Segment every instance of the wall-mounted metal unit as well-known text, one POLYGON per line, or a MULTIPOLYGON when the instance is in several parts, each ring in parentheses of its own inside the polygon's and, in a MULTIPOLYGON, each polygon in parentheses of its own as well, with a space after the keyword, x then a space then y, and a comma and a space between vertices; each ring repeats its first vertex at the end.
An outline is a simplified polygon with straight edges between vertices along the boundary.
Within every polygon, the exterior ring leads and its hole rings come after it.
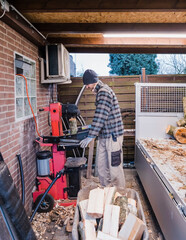
POLYGON ((44 59, 40 59, 41 61, 41 83, 60 83, 62 84, 71 83, 70 76, 70 57, 69 53, 65 47, 61 44, 56 44, 52 45, 46 45, 46 64, 44 64, 44 59), (45 78, 45 74, 46 72, 46 76, 45 78))

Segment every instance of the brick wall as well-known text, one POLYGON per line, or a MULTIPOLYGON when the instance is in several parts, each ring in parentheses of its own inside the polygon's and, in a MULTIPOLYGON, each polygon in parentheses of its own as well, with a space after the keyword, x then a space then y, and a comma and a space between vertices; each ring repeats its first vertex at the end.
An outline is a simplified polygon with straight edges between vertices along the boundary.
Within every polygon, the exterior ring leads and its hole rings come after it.
POLYGON ((7 25, 0 21, 0 150, 7 164, 19 193, 21 193, 21 186, 19 170, 16 154, 21 153, 21 158, 22 158, 25 181, 25 187, 26 191, 25 194, 26 202, 25 207, 27 212, 30 213, 32 204, 32 190, 35 183, 36 171, 36 164, 35 159, 37 149, 38 151, 38 146, 33 143, 37 133, 35 133, 35 124, 33 118, 23 121, 15 122, 15 98, 14 91, 15 93, 14 66, 14 51, 28 57, 36 62, 36 71, 37 93, 37 117, 36 117, 40 134, 49 134, 48 119, 48 112, 38 112, 38 109, 44 106, 48 106, 50 97, 50 90, 48 85, 44 86, 40 84, 39 73, 38 48, 7 25))

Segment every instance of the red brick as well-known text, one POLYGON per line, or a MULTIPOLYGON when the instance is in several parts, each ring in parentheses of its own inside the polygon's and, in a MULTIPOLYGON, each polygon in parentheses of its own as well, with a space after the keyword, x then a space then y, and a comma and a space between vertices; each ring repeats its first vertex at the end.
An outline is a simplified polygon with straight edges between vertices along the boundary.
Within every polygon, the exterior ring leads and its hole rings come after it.
POLYGON ((12 56, 13 55, 13 51, 8 48, 6 49, 6 53, 8 56, 12 56))
POLYGON ((14 100, 12 99, 6 99, 5 102, 5 104, 9 105, 10 104, 14 104, 14 100))
POLYGON ((7 143, 6 145, 1 146, 1 152, 4 152, 5 153, 8 149, 7 143))
POLYGON ((15 109, 15 106, 13 105, 9 106, 8 107, 8 111, 11 111, 15 109))
POLYGON ((14 100, 14 93, 4 93, 4 97, 7 98, 13 98, 14 100))
POLYGON ((3 66, 0 66, 0 72, 7 72, 7 67, 3 66))
POLYGON ((5 78, 5 74, 1 72, 0 73, 0 78, 2 79, 3 78, 4 79, 5 78))
POLYGON ((0 92, 0 99, 4 99, 5 98, 5 94, 2 92, 0 92))
MULTIPOLYGON (((10 157, 11 150, 9 150, 5 153, 2 152, 2 149, 1 151, 4 159, 8 158, 9 155, 10 157)), ((0 149, 1 149, 1 148, 0 147, 0 149)))
MULTIPOLYGON (((0 133, 2 133, 10 131, 10 126, 8 125, 4 125, 6 126, 0 127, 0 133)), ((7 138, 6 137, 6 139, 7 139, 7 138)), ((3 144, 2 143, 2 145, 3 145, 3 144)))
POLYGON ((5 139, 1 141, 1 146, 6 145, 8 143, 7 139, 5 139))
POLYGON ((1 40, 1 46, 7 47, 7 41, 6 41, 2 39, 1 40))
POLYGON ((16 122, 15 121, 15 117, 12 117, 8 119, 8 123, 16 122))
POLYGON ((5 63, 4 59, 0 59, 0 65, 4 65, 5 63))
POLYGON ((0 79, 0 86, 5 85, 3 86, 7 85, 7 81, 4 79, 0 79))
POLYGON ((15 113, 13 112, 7 112, 6 114, 6 118, 10 117, 15 116, 15 113))
POLYGON ((0 111, 0 119, 2 119, 6 117, 6 114, 5 113, 1 113, 0 111))
POLYGON ((12 74, 13 76, 11 76, 11 79, 14 79, 14 69, 13 70, 14 65, 12 65, 12 68, 8 67, 7 66, 8 72, 7 70, 8 74, 12 74))
POLYGON ((15 82, 14 80, 14 76, 13 75, 9 75, 10 78, 7 78, 7 85, 10 86, 14 86, 15 82))
POLYGON ((17 50, 16 49, 15 42, 12 38, 9 38, 8 44, 8 48, 13 51, 17 50))
POLYGON ((5 105, 5 100, 0 100, 0 107, 1 105, 0 109, 2 109, 1 112, 3 112, 3 105, 5 105))
POLYGON ((12 135, 12 140, 15 140, 20 138, 20 133, 15 134, 13 137, 12 135))
POLYGON ((0 103, 0 112, 6 112, 8 108, 6 107, 8 106, 2 106, 0 103))
POLYGON ((15 156, 19 151, 20 153, 20 149, 19 145, 16 146, 11 149, 12 154, 13 153, 15 153, 15 156))
POLYGON ((11 62, 15 61, 14 60, 14 55, 12 53, 12 56, 7 56, 7 58, 6 59, 11 62))
POLYGON ((0 52, 4 52, 4 47, 0 45, 0 52))
POLYGON ((1 35, 6 34, 6 28, 0 25, 0 32, 4 34, 1 35))
POLYGON ((9 31, 8 30, 7 35, 14 40, 18 39, 17 38, 15 34, 13 33, 15 32, 9 31))
POLYGON ((4 63, 6 66, 11 68, 14 67, 14 62, 6 60, 5 62, 4 60, 4 63))
POLYGON ((8 57, 6 53, 0 52, 0 58, 5 59, 9 58, 8 57))

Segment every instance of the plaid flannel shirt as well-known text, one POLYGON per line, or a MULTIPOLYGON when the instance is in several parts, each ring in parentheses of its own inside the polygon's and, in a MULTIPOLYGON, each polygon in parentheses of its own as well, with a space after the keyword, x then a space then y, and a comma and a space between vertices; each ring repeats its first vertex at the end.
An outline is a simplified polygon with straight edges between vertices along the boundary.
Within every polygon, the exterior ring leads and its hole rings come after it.
POLYGON ((112 135, 115 137, 119 136, 124 134, 124 128, 122 120, 121 113, 118 101, 113 91, 110 87, 99 80, 97 85, 96 86, 95 90, 96 94, 96 103, 95 101, 96 108, 93 120, 89 132, 88 137, 95 138, 97 135, 101 138, 108 138, 112 135))

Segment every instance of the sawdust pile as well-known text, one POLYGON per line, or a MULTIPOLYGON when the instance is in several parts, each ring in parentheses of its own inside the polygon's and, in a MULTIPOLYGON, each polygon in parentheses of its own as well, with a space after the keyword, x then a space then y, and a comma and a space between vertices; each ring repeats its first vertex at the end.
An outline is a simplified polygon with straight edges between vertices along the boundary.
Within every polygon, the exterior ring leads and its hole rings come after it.
POLYGON ((88 179, 82 176, 81 180, 82 182, 82 188, 90 186, 93 184, 96 184, 98 186, 96 187, 101 187, 100 183, 99 182, 99 178, 97 177, 92 176, 90 177, 92 178, 88 179))
POLYGON ((182 200, 186 202, 186 190, 185 192, 186 186, 186 146, 183 144, 181 144, 174 140, 166 139, 155 139, 150 138, 146 139, 140 139, 140 142, 143 146, 153 162, 154 162, 169 182, 173 188, 175 190, 182 200))
POLYGON ((51 211, 47 213, 36 213, 36 214, 32 223, 32 227, 36 235, 37 239, 49 239, 46 235, 46 233, 51 233, 49 234, 53 235, 55 234, 55 230, 57 229, 61 230, 64 226, 67 232, 71 232, 72 230, 73 221, 75 212, 75 208, 73 205, 65 207, 61 206, 60 205, 60 201, 55 201, 56 204, 52 211, 51 211))

